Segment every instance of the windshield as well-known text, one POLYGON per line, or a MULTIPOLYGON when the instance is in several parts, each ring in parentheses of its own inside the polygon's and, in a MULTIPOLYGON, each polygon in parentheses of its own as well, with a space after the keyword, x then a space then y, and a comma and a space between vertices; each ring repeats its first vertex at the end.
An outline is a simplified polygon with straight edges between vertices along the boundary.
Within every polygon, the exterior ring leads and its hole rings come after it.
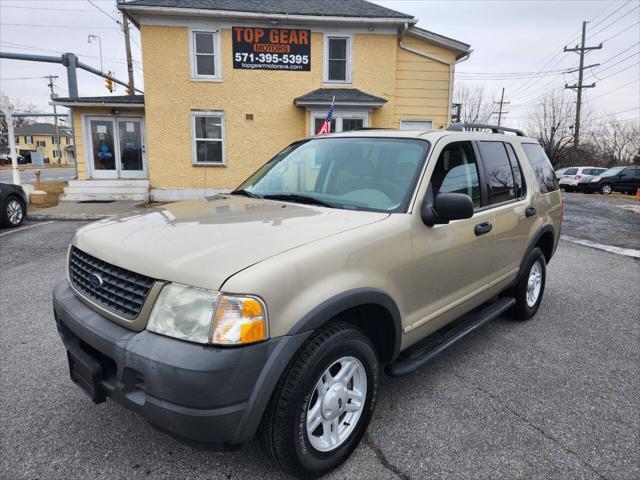
POLYGON ((429 143, 423 140, 361 137, 343 137, 339 138, 313 138, 293 144, 283 150, 238 187, 236 192, 248 195, 322 205, 338 208, 387 212, 398 212, 406 210, 420 170, 429 148, 429 143))
POLYGON ((626 168, 627 167, 617 167, 607 170, 600 175, 603 176, 608 177, 610 176, 614 176, 616 175, 626 168))

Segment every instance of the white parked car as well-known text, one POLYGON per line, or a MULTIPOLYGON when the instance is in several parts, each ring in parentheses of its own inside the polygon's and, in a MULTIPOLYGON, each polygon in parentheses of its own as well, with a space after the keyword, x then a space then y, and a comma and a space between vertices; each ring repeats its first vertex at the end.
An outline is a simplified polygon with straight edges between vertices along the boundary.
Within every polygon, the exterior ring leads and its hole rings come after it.
POLYGON ((556 177, 559 181, 560 186, 567 192, 572 192, 576 190, 579 182, 583 179, 597 176, 607 170, 606 168, 596 167, 570 167, 563 170, 562 169, 556 172, 556 177))

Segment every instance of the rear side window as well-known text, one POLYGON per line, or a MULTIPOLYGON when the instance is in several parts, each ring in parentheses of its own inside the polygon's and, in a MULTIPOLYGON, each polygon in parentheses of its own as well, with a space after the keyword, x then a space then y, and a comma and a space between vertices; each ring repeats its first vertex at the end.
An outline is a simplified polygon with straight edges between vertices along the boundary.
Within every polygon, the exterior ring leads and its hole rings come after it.
POLYGON ((501 142, 482 141, 478 143, 487 184, 489 197, 489 204, 496 204, 508 201, 516 198, 516 191, 514 179, 510 161, 504 144, 501 142))
MULTIPOLYGON (((531 165, 540 188, 541 193, 548 193, 560 189, 550 162, 543 149, 539 144, 529 143, 523 143, 522 146, 531 165)), ((568 171, 564 173, 568 175, 568 171)))
POLYGON ((477 162, 470 142, 456 142, 447 145, 441 153, 439 157, 431 177, 431 185, 434 196, 440 193, 460 193, 465 194, 471 197, 475 208, 479 208, 481 200, 477 162))
MULTIPOLYGON (((568 168, 564 173, 564 175, 573 175, 577 174, 578 170, 577 168, 568 168)), ((524 145, 523 146, 524 148, 524 145)), ((526 149, 525 150, 526 152, 526 149)))
POLYGON ((516 154, 511 144, 506 143, 505 145, 510 161, 513 174, 516 193, 516 197, 519 198, 524 197, 526 190, 525 186, 522 172, 521 167, 516 154))

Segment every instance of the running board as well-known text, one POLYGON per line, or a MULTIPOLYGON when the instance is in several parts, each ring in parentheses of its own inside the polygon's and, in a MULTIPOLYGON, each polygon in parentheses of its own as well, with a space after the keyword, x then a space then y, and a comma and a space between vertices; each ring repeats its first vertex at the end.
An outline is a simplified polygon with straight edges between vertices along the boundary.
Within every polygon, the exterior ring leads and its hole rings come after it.
POLYGON ((386 367, 385 372, 392 377, 399 377, 412 373, 433 359, 454 344, 476 329, 499 316, 515 304, 515 299, 511 297, 503 297, 485 307, 480 310, 473 311, 469 314, 445 326, 440 329, 400 354, 397 360, 386 367))

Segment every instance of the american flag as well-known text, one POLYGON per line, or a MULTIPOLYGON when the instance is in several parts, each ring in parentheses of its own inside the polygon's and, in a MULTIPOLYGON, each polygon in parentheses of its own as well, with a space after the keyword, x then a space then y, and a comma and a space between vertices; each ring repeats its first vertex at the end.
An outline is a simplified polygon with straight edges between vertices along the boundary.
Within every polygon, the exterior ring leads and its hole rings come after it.
POLYGON ((332 101, 326 119, 324 120, 316 134, 316 135, 329 134, 331 130, 331 123, 333 115, 335 103, 335 96, 333 96, 332 101))

